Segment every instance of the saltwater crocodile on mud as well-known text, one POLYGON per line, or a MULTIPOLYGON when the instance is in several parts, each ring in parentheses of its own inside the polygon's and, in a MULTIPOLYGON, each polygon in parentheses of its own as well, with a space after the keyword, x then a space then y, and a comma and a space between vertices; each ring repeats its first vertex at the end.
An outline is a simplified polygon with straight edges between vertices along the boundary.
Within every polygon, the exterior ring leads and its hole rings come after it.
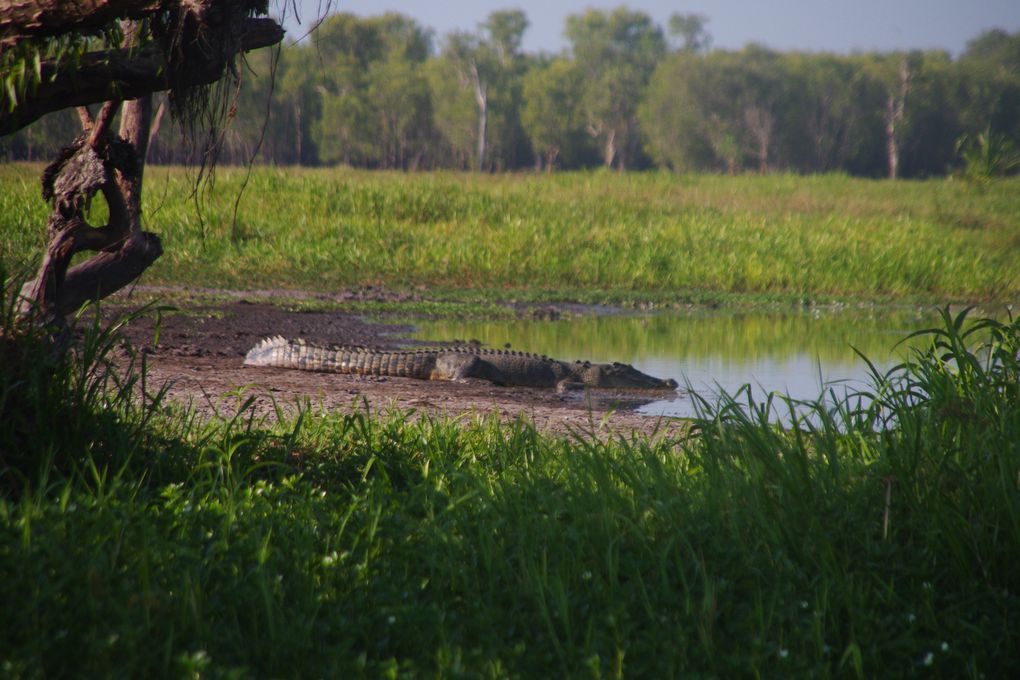
POLYGON ((300 369, 314 371, 438 380, 466 381, 472 379, 486 380, 495 384, 545 388, 555 388, 560 391, 590 387, 617 389, 674 390, 679 386, 675 380, 652 377, 626 364, 617 363, 565 362, 532 353, 463 346, 406 350, 392 350, 357 347, 320 346, 278 336, 262 340, 246 354, 244 365, 300 369))

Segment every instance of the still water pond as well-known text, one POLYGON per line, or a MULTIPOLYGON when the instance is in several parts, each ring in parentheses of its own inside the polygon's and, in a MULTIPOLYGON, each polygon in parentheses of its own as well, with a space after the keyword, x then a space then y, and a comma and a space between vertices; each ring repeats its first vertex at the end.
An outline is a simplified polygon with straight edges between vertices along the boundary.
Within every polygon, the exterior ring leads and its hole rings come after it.
MULTIPOLYGON (((905 345, 895 346, 910 332, 935 325, 936 313, 926 309, 837 310, 775 313, 701 312, 682 313, 582 315, 566 319, 493 321, 448 320, 416 322, 415 338, 432 341, 477 340, 496 349, 508 343, 515 349, 529 351, 565 360, 584 359, 601 362, 616 361, 629 363, 658 378, 673 378, 714 403, 721 389, 730 394, 749 383, 758 401, 771 392, 781 392, 797 399, 818 399, 827 385, 835 384, 840 395, 844 385, 860 388, 868 384, 868 367, 852 348, 857 348, 881 369, 894 365, 906 355, 905 345)), ((695 415, 694 400, 682 390, 679 397, 655 401, 639 408, 640 413, 688 417, 695 415)))

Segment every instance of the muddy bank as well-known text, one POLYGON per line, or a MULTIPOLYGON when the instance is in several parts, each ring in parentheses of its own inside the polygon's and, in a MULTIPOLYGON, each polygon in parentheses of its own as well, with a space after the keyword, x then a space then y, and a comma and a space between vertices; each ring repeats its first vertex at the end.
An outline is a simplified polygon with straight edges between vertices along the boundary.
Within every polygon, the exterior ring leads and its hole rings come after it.
MULTIPOLYGON (((262 414, 272 413, 274 402, 290 409, 307 399, 315 407, 341 412, 366 406, 379 412, 394 408, 458 417, 494 413, 511 420, 523 414, 544 431, 565 434, 576 431, 601 433, 682 433, 686 421, 643 416, 630 410, 652 398, 617 393, 585 392, 558 394, 553 390, 416 380, 408 378, 341 375, 243 366, 243 356, 258 340, 270 335, 303 338, 312 342, 389 347, 408 346, 408 326, 368 322, 358 316, 341 311, 308 311, 291 309, 266 301, 272 292, 234 293, 217 296, 216 301, 185 298, 168 290, 158 292, 164 301, 173 303, 179 310, 160 317, 158 343, 152 345, 157 326, 156 314, 148 313, 130 323, 125 330, 130 344, 145 351, 150 385, 170 383, 169 398, 192 405, 204 414, 232 415, 239 404, 238 389, 244 387, 244 394, 256 396, 255 409, 262 414)), ((137 305, 129 296, 111 298, 108 311, 123 312, 137 305)))

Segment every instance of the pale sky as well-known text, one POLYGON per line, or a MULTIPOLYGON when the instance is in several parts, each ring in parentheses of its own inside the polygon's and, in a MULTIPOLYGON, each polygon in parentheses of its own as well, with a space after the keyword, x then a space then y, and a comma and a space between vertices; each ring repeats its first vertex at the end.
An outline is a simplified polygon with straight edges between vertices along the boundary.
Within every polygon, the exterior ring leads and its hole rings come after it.
MULTIPOLYGON (((368 17, 393 10, 411 17, 434 31, 437 47, 445 34, 454 30, 474 31, 493 10, 517 8, 524 10, 531 24, 522 39, 525 52, 558 52, 567 46, 563 33, 566 15, 584 12, 586 8, 612 9, 621 5, 647 13, 664 28, 672 13, 699 13, 707 16, 713 48, 738 49, 752 41, 778 50, 827 51, 842 53, 910 49, 945 49, 957 56, 970 40, 986 29, 999 28, 1012 32, 1020 31, 1020 0, 675 0, 633 0, 602 2, 595 0, 439 0, 432 2, 410 0, 333 0, 331 9, 368 17)), ((326 0, 288 0, 288 38, 295 39, 303 34, 326 0), (292 23, 296 1, 302 26, 292 23)), ((274 0, 278 9, 285 0, 274 0)))

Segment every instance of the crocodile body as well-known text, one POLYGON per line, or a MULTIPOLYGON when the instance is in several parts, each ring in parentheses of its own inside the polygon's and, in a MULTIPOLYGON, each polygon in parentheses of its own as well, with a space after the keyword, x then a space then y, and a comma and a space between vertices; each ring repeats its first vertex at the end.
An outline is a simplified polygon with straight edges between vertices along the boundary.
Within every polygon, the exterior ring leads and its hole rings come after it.
POLYGON ((589 387, 624 389, 676 389, 677 381, 649 376, 628 365, 619 363, 603 364, 578 361, 570 363, 531 353, 461 346, 407 350, 392 350, 357 347, 320 346, 278 336, 262 340, 246 354, 245 365, 273 367, 351 374, 403 377, 431 380, 446 380, 461 381, 479 379, 502 385, 565 389, 589 387))

